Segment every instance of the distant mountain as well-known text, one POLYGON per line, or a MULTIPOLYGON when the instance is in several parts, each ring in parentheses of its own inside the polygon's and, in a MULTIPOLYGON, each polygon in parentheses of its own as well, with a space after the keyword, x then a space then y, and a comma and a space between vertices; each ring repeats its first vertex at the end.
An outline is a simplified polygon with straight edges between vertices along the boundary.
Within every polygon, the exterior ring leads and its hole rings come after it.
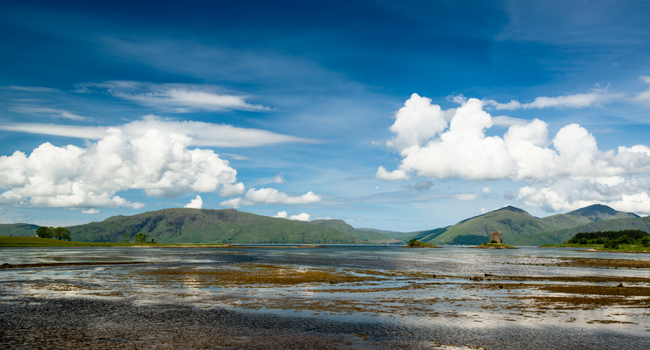
POLYGON ((283 243, 344 244, 363 243, 360 239, 353 237, 334 228, 308 224, 302 222, 279 218, 272 218, 238 211, 234 209, 216 210, 179 208, 154 211, 131 216, 114 216, 100 222, 68 227, 72 234, 72 240, 76 241, 99 242, 119 242, 124 234, 135 234, 142 232, 159 243, 283 243))
POLYGON ((40 226, 36 225, 23 223, 18 223, 16 224, 0 224, 0 235, 5 236, 13 236, 32 237, 36 237, 36 229, 40 226))
POLYGON ((600 221, 596 221, 583 225, 567 229, 545 233, 549 240, 556 242, 564 242, 576 234, 580 232, 616 231, 629 230, 641 230, 646 232, 650 232, 650 216, 645 217, 633 217, 600 221))
POLYGON ((404 236, 407 233, 403 232, 393 231, 388 230, 384 230, 372 228, 356 228, 356 230, 361 231, 367 231, 380 233, 386 236, 393 238, 404 236))
POLYGON ((353 227, 342 220, 336 219, 320 220, 314 220, 309 222, 309 224, 324 226, 333 228, 365 241, 370 241, 391 240, 391 237, 378 232, 370 231, 366 231, 358 230, 353 227))
POLYGON ((619 212, 607 206, 601 205, 593 205, 564 214, 555 215, 540 219, 533 216, 521 209, 509 206, 481 215, 464 220, 450 227, 431 230, 424 236, 421 232, 419 240, 429 243, 438 244, 466 244, 471 245, 480 244, 489 240, 490 231, 501 231, 505 243, 513 245, 532 245, 561 243, 573 235, 569 234, 566 239, 562 240, 565 235, 557 232, 596 222, 606 222, 611 220, 624 219, 638 220, 639 216, 632 213, 619 212))

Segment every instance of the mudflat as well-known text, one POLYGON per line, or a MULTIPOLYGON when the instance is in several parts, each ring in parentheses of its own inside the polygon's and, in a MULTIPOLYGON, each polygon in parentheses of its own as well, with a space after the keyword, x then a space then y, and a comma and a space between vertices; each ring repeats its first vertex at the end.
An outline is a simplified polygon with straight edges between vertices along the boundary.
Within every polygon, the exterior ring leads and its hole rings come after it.
POLYGON ((0 348, 14 349, 127 348, 154 349, 174 348, 321 349, 578 349, 649 348, 650 277, 646 268, 622 262, 617 269, 610 268, 611 263, 593 263, 578 252, 531 249, 501 251, 460 248, 417 250, 389 247, 355 247, 291 249, 271 249, 203 249, 183 250, 163 248, 135 250, 131 248, 76 249, 62 254, 54 248, 17 252, 2 250, 3 257, 13 265, 40 264, 0 271, 0 348), (130 260, 139 264, 105 265, 106 261, 130 260), (67 266, 46 265, 48 260, 72 264, 67 266), (566 265, 571 261, 581 261, 582 265, 566 265))

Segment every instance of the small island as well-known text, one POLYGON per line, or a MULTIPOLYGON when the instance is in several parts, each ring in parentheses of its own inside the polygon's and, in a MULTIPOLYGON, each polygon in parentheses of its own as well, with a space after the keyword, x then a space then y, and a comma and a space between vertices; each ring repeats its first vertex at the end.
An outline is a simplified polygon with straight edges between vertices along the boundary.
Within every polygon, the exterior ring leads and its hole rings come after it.
POLYGON ((519 249, 516 247, 501 243, 494 243, 490 242, 492 243, 484 243, 480 245, 471 248, 488 249, 519 249))
POLYGON ((490 243, 484 243, 478 246, 472 247, 474 248, 487 249, 518 249, 518 248, 503 243, 502 236, 502 232, 500 231, 492 231, 490 235, 490 243))
POLYGON ((403 247, 408 248, 441 248, 441 247, 434 244, 425 243, 417 240, 418 239, 412 238, 414 239, 409 240, 408 244, 403 247))

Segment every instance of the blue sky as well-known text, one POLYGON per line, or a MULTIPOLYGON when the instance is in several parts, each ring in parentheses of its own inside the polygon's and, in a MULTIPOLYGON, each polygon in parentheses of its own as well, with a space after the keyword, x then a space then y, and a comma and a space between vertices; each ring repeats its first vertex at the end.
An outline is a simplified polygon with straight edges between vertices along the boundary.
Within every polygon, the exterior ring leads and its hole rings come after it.
POLYGON ((650 3, 639 1, 540 2, 512 1, 363 1, 327 2, 265 1, 105 2, 3 2, 0 18, 0 139, 0 222, 69 225, 170 207, 230 208, 265 215, 298 219, 331 217, 347 220, 353 226, 409 231, 438 228, 511 203, 541 217, 597 203, 642 214, 650 214, 650 77, 650 3))

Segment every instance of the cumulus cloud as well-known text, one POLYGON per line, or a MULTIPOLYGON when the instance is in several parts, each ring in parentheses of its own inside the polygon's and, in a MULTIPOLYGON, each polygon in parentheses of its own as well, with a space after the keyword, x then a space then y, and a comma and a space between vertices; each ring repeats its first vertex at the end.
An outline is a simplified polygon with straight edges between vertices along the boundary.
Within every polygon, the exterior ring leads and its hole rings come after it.
POLYGON ((275 215, 272 217, 277 218, 287 218, 288 214, 286 211, 283 211, 279 212, 275 215))
POLYGON ((200 209, 202 209, 203 203, 202 199, 199 194, 198 196, 197 194, 196 198, 192 199, 186 206, 185 204, 185 208, 200 209))
POLYGON ((238 183, 232 184, 224 183, 219 193, 220 197, 231 197, 243 194, 245 190, 245 187, 243 183, 238 183))
POLYGON ((75 114, 65 110, 27 106, 18 106, 13 108, 12 107, 12 111, 29 114, 42 116, 41 115, 57 118, 61 118, 73 120, 78 121, 85 121, 91 119, 91 118, 86 117, 75 114))
POLYGON ((89 209, 85 210, 81 210, 81 213, 86 214, 96 214, 100 212, 99 210, 95 209, 89 209))
POLYGON ((291 205, 298 204, 304 204, 317 202, 321 200, 320 196, 316 195, 311 191, 301 196, 292 197, 284 193, 272 188, 262 188, 258 190, 252 188, 248 190, 245 196, 224 201, 220 203, 223 206, 237 208, 243 205, 244 206, 256 204, 287 204, 291 205))
POLYGON ((297 215, 292 215, 288 218, 288 214, 286 211, 282 211, 277 213, 277 214, 272 217, 277 218, 283 218, 291 220, 304 221, 309 221, 310 215, 306 213, 302 213, 297 215))
POLYGON ((197 110, 217 111, 228 110, 271 111, 270 107, 257 104, 252 104, 245 101, 246 96, 229 94, 215 86, 209 85, 177 84, 155 84, 142 82, 122 81, 111 81, 113 82, 82 84, 77 86, 79 91, 85 93, 92 92, 92 89, 100 89, 116 97, 128 100, 148 106, 163 108, 173 112, 185 113, 197 110))
POLYGON ((297 215, 293 215, 288 219, 292 220, 303 221, 309 221, 310 215, 306 213, 302 213, 297 215))
POLYGON ((165 133, 175 140, 181 141, 189 146, 206 147, 256 147, 276 144, 298 142, 315 142, 314 140, 276 133, 264 130, 235 127, 230 125, 191 121, 182 121, 165 119, 152 115, 148 115, 139 120, 115 127, 78 126, 29 123, 8 123, 0 124, 0 130, 52 135, 97 140, 104 138, 110 128, 118 129, 131 138, 141 135, 148 130, 155 129, 165 133))
POLYGON ((0 187, 7 189, 0 194, 0 203, 49 207, 130 207, 138 209, 144 206, 140 203, 132 203, 118 196, 117 192, 133 189, 143 190, 148 196, 173 198, 190 191, 202 193, 215 191, 226 184, 236 186, 236 170, 211 150, 187 148, 188 138, 178 137, 153 128, 138 135, 130 135, 117 128, 109 128, 104 137, 95 143, 89 142, 85 148, 69 145, 61 148, 45 142, 28 155, 19 151, 9 156, 0 156, 0 187))
POLYGON ((608 94, 606 89, 596 89, 591 92, 587 93, 569 95, 552 97, 538 97, 533 101, 529 103, 520 103, 519 101, 513 100, 507 103, 500 103, 493 100, 484 101, 486 106, 490 106, 497 110, 513 110, 522 109, 545 108, 582 108, 591 106, 606 102, 621 96, 622 95, 608 94))
MULTIPOLYGON (((549 139, 547 124, 537 119, 524 124, 511 125, 503 136, 487 136, 486 131, 493 126, 492 117, 484 110, 485 102, 477 99, 464 99, 462 107, 455 109, 447 129, 433 133, 429 130, 424 131, 425 138, 419 135, 417 123, 410 123, 406 120, 400 120, 400 128, 390 128, 396 136, 386 144, 397 151, 403 159, 397 169, 390 172, 381 166, 376 177, 388 180, 407 179, 410 173, 431 178, 461 178, 467 180, 488 180, 507 179, 527 183, 519 192, 519 199, 530 205, 536 205, 554 211, 600 202, 618 206, 617 208, 637 208, 636 212, 646 212, 645 204, 635 204, 644 198, 642 188, 634 185, 634 177, 650 174, 650 147, 643 145, 628 147, 622 146, 615 150, 603 151, 599 150, 595 137, 577 123, 562 127, 553 138, 549 139), (565 181, 572 181, 573 185, 565 187, 565 181), (614 184, 612 179, 618 179, 619 183, 614 184)), ((443 113, 431 113, 426 116, 433 125, 441 125, 446 120, 443 113)), ((401 113, 398 118, 413 119, 420 123, 423 114, 413 113, 401 113)), ((506 194, 506 198, 514 198, 514 194, 506 194)), ((420 103, 422 98, 416 96, 420 103)))
POLYGON ((484 187, 482 190, 483 193, 486 194, 491 194, 492 192, 492 190, 488 187, 484 187))
POLYGON ((404 170, 402 170, 398 169, 391 172, 389 172, 382 166, 380 166, 377 171, 376 176, 378 179, 391 181, 398 180, 408 180, 409 178, 404 170))
MULTIPOLYGON (((634 98, 635 101, 641 103, 645 104, 650 105, 650 86, 647 89, 642 92, 638 93, 634 98)), ((639 79, 641 80, 645 83, 649 85, 650 85, 650 80, 650 76, 640 76, 639 79)))
POLYGON ((648 188, 648 184, 635 177, 628 179, 618 176, 610 177, 572 177, 560 179, 551 183, 527 186, 520 188, 518 198, 527 205, 541 207, 548 211, 564 211, 573 210, 596 203, 605 203, 619 210, 641 213, 650 213, 650 200, 648 188))

